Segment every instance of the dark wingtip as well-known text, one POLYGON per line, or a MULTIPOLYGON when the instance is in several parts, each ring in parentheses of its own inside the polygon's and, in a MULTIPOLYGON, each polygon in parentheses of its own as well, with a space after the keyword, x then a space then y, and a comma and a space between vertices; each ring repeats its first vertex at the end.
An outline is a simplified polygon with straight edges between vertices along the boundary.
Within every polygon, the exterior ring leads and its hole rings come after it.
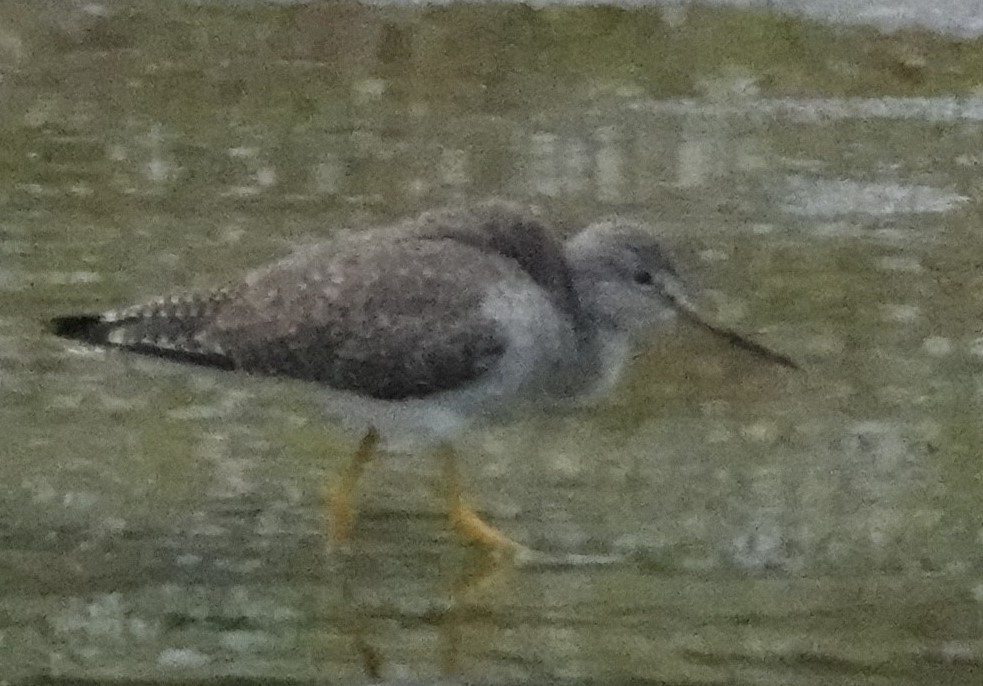
POLYGON ((111 342, 109 338, 113 331, 118 329, 119 323, 109 322, 100 315, 83 314, 54 317, 48 321, 48 329, 56 336, 81 342, 92 345, 124 348, 135 353, 183 363, 232 370, 236 368, 235 361, 222 353, 194 350, 173 349, 139 341, 128 343, 111 342))
POLYGON ((64 338, 95 344, 103 342, 103 335, 104 323, 98 315, 69 315, 52 318, 48 323, 48 328, 54 335, 64 338))

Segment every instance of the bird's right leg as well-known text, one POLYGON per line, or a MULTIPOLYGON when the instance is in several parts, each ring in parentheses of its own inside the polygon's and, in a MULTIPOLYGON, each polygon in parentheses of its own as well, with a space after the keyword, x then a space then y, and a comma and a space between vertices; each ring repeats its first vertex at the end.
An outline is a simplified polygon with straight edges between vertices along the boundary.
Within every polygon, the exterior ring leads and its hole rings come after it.
POLYGON ((360 443, 352 460, 343 471, 337 481, 326 489, 326 509, 333 540, 335 544, 342 545, 350 542, 356 514, 355 501, 357 483, 367 465, 375 455, 379 440, 379 434, 371 428, 360 443))
POLYGON ((514 558, 524 547, 508 538, 503 532, 483 521, 464 498, 457 469, 455 452, 448 443, 439 447, 438 453, 442 461, 444 486, 449 518, 453 530, 467 543, 476 545, 498 557, 514 558))

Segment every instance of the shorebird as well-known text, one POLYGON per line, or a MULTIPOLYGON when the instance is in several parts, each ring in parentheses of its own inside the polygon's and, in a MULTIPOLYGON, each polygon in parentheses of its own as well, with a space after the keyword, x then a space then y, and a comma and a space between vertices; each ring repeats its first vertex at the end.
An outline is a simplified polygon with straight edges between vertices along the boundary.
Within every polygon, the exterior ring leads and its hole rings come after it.
POLYGON ((208 367, 298 379, 319 385, 329 417, 361 433, 354 457, 327 493, 326 509, 335 542, 350 541, 356 510, 354 500, 358 478, 380 447, 404 451, 434 451, 442 457, 449 519, 454 529, 467 541, 493 551, 514 552, 521 547, 479 517, 461 493, 451 439, 470 426, 503 422, 544 408, 583 405, 607 395, 640 343, 672 317, 681 317, 743 349, 785 367, 796 367, 791 359, 701 317, 692 303, 673 263, 647 224, 616 218, 593 223, 563 241, 540 218, 513 205, 495 201, 464 209, 440 210, 389 225, 340 233, 248 274, 240 283, 208 291, 183 293, 104 313, 60 316, 50 321, 54 333, 65 338, 208 367))

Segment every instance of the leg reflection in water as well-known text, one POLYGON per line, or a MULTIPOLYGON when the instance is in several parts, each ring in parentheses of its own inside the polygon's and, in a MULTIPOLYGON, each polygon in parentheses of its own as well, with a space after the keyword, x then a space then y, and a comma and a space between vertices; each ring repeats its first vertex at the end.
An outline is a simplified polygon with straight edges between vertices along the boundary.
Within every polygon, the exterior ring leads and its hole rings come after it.
MULTIPOLYGON (((355 551, 345 554, 340 565, 342 629, 349 638, 353 657, 369 680, 383 682, 401 674, 393 674, 394 669, 386 667, 386 652, 395 652, 394 647, 386 651, 379 647, 385 643, 382 633, 395 625, 409 633, 421 630, 432 632, 436 642, 436 653, 432 657, 433 670, 442 678, 452 678, 467 671, 467 665, 462 663, 462 646, 474 646, 476 635, 466 636, 476 623, 484 625, 488 611, 483 606, 489 595, 506 588, 502 583, 516 573, 516 568, 496 554, 481 550, 468 555, 463 570, 450 580, 442 582, 442 587, 428 601, 421 604, 402 598, 394 606, 384 607, 363 600, 376 596, 372 589, 365 588, 365 575, 358 572, 355 551)), ((420 643, 417 635, 412 642, 420 643)))

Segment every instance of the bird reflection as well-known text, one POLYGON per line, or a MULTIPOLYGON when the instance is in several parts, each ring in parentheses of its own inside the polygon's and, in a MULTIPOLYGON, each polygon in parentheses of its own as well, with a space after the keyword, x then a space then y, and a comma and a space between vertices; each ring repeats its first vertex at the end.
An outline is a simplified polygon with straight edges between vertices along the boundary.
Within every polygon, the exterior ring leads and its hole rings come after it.
MULTIPOLYGON (((467 668, 462 663, 463 634, 480 609, 481 602, 491 594, 502 589, 509 577, 516 573, 516 567, 507 561, 480 548, 467 556, 456 576, 445 582, 436 595, 439 600, 422 613, 409 615, 405 610, 396 610, 396 618, 399 624, 412 626, 421 623, 432 628, 437 640, 434 664, 442 679, 451 679, 460 676, 467 668)), ((353 658, 361 668, 367 678, 374 682, 386 683, 387 675, 385 656, 378 646, 378 638, 373 635, 377 622, 388 624, 393 618, 392 614, 374 612, 365 607, 359 597, 359 584, 365 584, 365 576, 359 573, 359 551, 349 550, 342 555, 339 571, 342 626, 349 639, 353 658)))

